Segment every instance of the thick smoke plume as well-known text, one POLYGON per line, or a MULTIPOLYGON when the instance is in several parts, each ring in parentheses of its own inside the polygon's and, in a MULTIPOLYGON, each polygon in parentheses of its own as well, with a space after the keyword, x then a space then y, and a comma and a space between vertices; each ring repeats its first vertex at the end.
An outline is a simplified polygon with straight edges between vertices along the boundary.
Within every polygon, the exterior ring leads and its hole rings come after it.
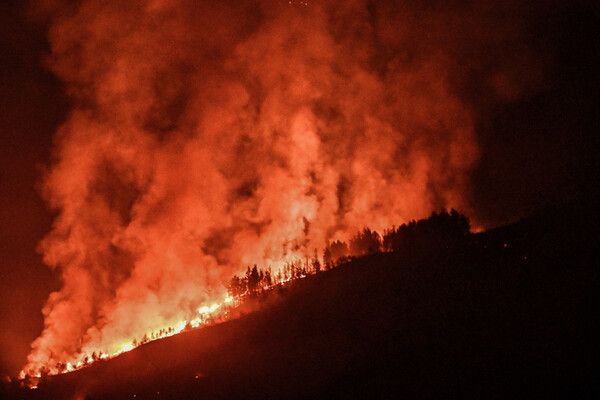
POLYGON ((74 4, 39 3, 51 18, 49 67, 64 81, 73 99, 73 111, 56 136, 55 159, 44 181, 44 194, 58 214, 52 231, 40 245, 46 263, 61 272, 63 289, 52 293, 44 309, 45 329, 33 345, 27 368, 32 370, 96 351, 110 352, 151 330, 180 321, 203 304, 224 297, 223 282, 252 263, 275 266, 284 261, 312 254, 329 240, 345 239, 365 226, 378 230, 451 206, 469 212, 469 173, 478 160, 477 118, 471 98, 464 93, 471 76, 483 76, 492 97, 515 97, 524 87, 517 65, 530 65, 517 57, 496 58, 498 54, 526 56, 526 51, 501 50, 518 42, 516 23, 494 22, 498 9, 469 6, 449 8, 434 4, 415 6, 413 2, 319 1, 125 1, 85 0, 74 4))

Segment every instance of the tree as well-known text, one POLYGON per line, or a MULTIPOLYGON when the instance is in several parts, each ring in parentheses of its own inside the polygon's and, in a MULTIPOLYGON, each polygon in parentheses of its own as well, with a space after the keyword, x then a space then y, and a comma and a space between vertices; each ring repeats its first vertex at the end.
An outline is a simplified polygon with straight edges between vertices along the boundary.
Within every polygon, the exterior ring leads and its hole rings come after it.
POLYGON ((264 281, 265 285, 269 288, 271 288, 272 284, 272 279, 271 275, 270 266, 269 269, 265 272, 264 277, 264 281))
POLYGON ((260 279, 257 267, 255 264, 254 267, 250 270, 249 266, 248 268, 248 272, 246 273, 247 281, 248 291, 252 293, 256 292, 260 279))
POLYGON ((287 281, 291 276, 289 275, 291 275, 290 271, 290 267, 288 263, 285 264, 283 271, 283 280, 287 281))
POLYGON ((234 275, 231 280, 228 287, 228 292, 231 297, 237 297, 241 296, 245 293, 247 289, 246 284, 246 280, 240 278, 236 275, 234 275))
POLYGON ((319 262, 318 255, 318 251, 315 247, 314 252, 314 256, 312 262, 312 267, 315 272, 315 274, 317 274, 319 273, 321 268, 321 264, 319 262))
POLYGON ((325 267, 326 271, 327 270, 331 269, 332 265, 333 262, 330 247, 329 249, 329 246, 325 248, 323 252, 323 263, 325 267))
POLYGON ((383 251, 393 251, 393 239, 396 229, 393 225, 391 229, 385 229, 384 232, 382 240, 382 247, 383 251))
POLYGON ((290 266, 290 279, 292 280, 296 279, 296 267, 293 262, 292 262, 290 266))
POLYGON ((350 241, 350 253, 355 256, 360 256, 364 255, 371 254, 381 251, 381 239, 379 235, 376 231, 372 231, 368 228, 364 228, 362 232, 358 232, 350 241))
POLYGON ((59 374, 63 373, 64 372, 66 368, 66 364, 61 362, 59 362, 56 364, 56 368, 59 374))
POLYGON ((324 251, 324 260, 325 264, 331 267, 340 259, 346 258, 349 254, 348 245, 344 242, 338 240, 328 244, 324 251))
POLYGON ((383 241, 386 249, 409 255, 423 254, 437 250, 451 249, 466 241, 470 234, 470 223, 467 217, 452 209, 449 214, 445 209, 439 213, 433 212, 429 218, 417 221, 411 221, 407 224, 403 224, 396 229, 393 228, 385 233, 383 241))

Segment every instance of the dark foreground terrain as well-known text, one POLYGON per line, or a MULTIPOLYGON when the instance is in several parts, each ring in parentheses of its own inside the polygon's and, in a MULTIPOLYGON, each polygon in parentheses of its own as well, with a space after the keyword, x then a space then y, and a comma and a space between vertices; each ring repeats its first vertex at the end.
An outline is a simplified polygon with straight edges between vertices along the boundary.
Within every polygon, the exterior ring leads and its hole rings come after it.
POLYGON ((335 269, 296 282, 253 301, 260 305, 259 310, 228 322, 149 343, 115 359, 76 372, 49 378, 37 390, 19 389, 15 384, 2 387, 4 398, 41 399, 253 399, 412 398, 598 398, 600 385, 600 361, 597 356, 598 326, 597 214, 589 211, 591 207, 572 207, 547 211, 518 223, 472 236, 467 243, 448 248, 441 246, 409 254, 381 253, 359 259, 335 269))

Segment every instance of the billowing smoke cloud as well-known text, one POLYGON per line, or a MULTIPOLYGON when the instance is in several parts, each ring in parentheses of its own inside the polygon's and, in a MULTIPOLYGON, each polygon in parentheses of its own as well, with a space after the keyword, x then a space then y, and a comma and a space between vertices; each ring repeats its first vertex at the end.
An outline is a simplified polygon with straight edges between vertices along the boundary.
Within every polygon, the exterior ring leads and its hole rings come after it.
POLYGON ((49 66, 66 84, 73 99, 73 111, 56 136, 55 161, 45 179, 45 198, 59 212, 52 231, 40 245, 46 263, 61 272, 63 288, 51 295, 44 310, 45 328, 29 355, 30 369, 67 360, 80 353, 109 352, 152 329, 181 320, 200 305, 224 296, 223 282, 249 264, 272 265, 322 249, 327 240, 344 239, 366 225, 376 230, 423 216, 445 206, 469 211, 468 176, 478 158, 473 105, 464 91, 471 75, 485 76, 492 97, 518 96, 524 85, 512 64, 530 65, 513 59, 495 60, 499 53, 487 50, 513 44, 517 28, 491 22, 494 10, 432 6, 359 1, 273 1, 255 2, 142 0, 121 2, 85 0, 76 4, 46 6, 51 17, 49 66))

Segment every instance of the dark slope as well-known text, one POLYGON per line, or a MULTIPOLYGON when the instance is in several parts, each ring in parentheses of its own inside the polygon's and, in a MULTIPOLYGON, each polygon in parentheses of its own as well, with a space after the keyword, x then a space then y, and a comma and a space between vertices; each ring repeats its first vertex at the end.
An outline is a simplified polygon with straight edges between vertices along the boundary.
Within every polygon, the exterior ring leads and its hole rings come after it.
POLYGON ((388 252, 362 258, 320 275, 303 279, 257 300, 261 310, 229 322, 150 343, 120 357, 77 372, 48 379, 38 390, 10 391, 10 398, 47 399, 148 399, 176 399, 383 398, 445 398, 452 396, 475 398, 548 397, 588 398, 598 394, 600 371, 597 354, 598 322, 597 215, 581 207, 549 211, 512 225, 474 236, 471 242, 456 248, 433 248, 408 260, 388 252))

